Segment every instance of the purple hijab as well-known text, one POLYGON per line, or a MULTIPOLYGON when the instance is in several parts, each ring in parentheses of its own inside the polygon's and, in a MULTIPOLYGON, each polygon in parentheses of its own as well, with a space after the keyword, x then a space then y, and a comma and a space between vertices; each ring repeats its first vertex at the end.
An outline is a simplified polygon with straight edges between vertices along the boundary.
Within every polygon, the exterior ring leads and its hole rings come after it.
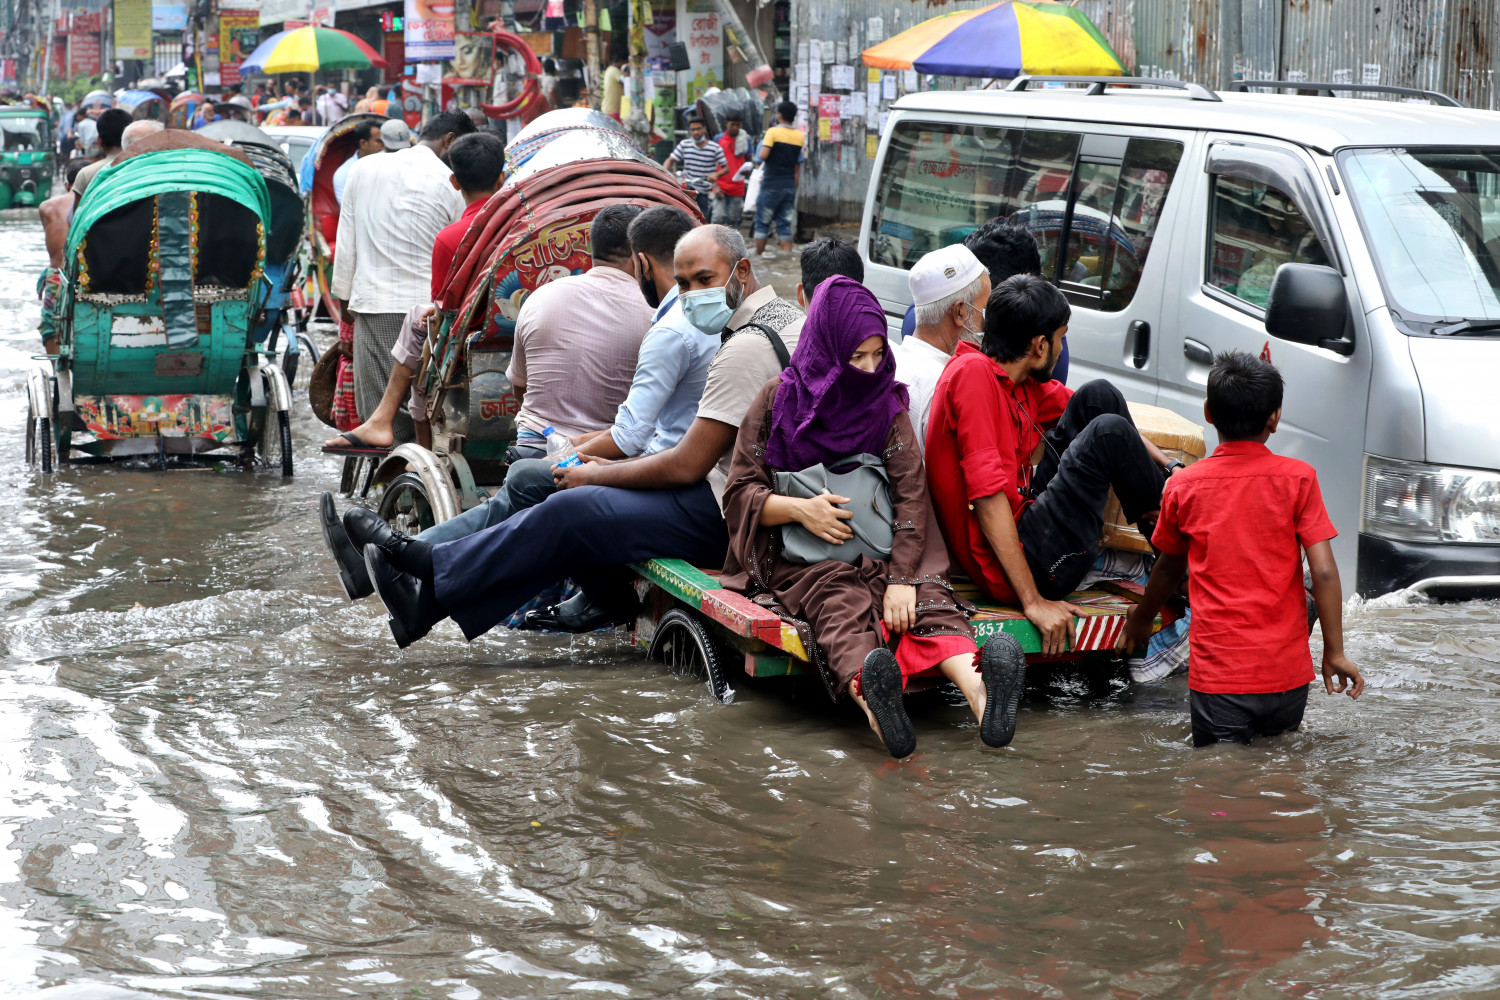
POLYGON ((845 276, 834 276, 819 284, 809 305, 806 321, 788 367, 781 373, 781 385, 774 402, 765 459, 771 467, 791 471, 858 453, 882 454, 893 418, 909 406, 906 386, 895 381, 895 359, 889 349, 875 372, 865 372, 849 364, 849 358, 866 338, 887 335, 886 315, 873 294, 861 284, 845 276))

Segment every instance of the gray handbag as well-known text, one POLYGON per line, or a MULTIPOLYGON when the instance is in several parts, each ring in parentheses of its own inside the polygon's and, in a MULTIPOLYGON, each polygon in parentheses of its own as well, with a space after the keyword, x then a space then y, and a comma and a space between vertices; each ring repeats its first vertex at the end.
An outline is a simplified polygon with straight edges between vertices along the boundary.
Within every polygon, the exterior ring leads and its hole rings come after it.
POLYGON ((790 562, 808 565, 826 561, 853 563, 862 555, 879 560, 889 560, 892 552, 895 514, 888 474, 881 457, 863 452, 793 472, 774 472, 775 492, 786 497, 806 499, 826 493, 849 497, 847 508, 855 514, 847 523, 855 536, 841 544, 827 542, 799 524, 791 523, 782 526, 782 555, 790 562))

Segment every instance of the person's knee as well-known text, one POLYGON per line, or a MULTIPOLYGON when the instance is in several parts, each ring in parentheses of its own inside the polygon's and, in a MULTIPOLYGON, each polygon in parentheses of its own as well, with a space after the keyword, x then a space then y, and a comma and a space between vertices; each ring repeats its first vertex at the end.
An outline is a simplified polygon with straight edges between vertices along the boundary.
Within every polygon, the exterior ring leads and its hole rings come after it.
POLYGON ((1111 382, 1105 379, 1095 379, 1078 388, 1073 396, 1075 400, 1091 409, 1106 413, 1129 415, 1128 405, 1121 391, 1111 382))
POLYGON ((511 464, 505 480, 505 488, 510 493, 513 506, 518 510, 540 503, 557 490, 549 459, 525 459, 511 464))

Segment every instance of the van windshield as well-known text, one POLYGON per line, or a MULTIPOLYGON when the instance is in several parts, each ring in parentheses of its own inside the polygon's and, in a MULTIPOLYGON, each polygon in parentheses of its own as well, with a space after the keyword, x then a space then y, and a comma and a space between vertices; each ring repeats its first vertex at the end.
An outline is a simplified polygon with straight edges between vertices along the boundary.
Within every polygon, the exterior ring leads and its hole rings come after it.
POLYGON ((1383 281, 1388 302, 1403 319, 1432 323, 1500 321, 1500 148, 1407 148, 1350 150, 1340 156, 1340 162, 1383 281))

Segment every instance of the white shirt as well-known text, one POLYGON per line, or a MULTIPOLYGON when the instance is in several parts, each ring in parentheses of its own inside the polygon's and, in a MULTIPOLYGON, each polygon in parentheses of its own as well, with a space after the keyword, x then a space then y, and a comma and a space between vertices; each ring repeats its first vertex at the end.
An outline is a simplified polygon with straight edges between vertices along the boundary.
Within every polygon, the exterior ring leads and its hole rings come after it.
POLYGON ((896 361, 896 379, 907 385, 910 399, 909 415, 920 445, 925 453, 925 439, 929 414, 936 384, 951 356, 913 334, 890 348, 896 361))
POLYGON ((335 297, 347 300, 355 313, 406 313, 411 307, 431 300, 431 252, 440 230, 459 219, 464 209, 464 198, 450 183, 451 172, 428 146, 419 144, 405 150, 360 158, 346 181, 336 239, 332 291, 335 297))

